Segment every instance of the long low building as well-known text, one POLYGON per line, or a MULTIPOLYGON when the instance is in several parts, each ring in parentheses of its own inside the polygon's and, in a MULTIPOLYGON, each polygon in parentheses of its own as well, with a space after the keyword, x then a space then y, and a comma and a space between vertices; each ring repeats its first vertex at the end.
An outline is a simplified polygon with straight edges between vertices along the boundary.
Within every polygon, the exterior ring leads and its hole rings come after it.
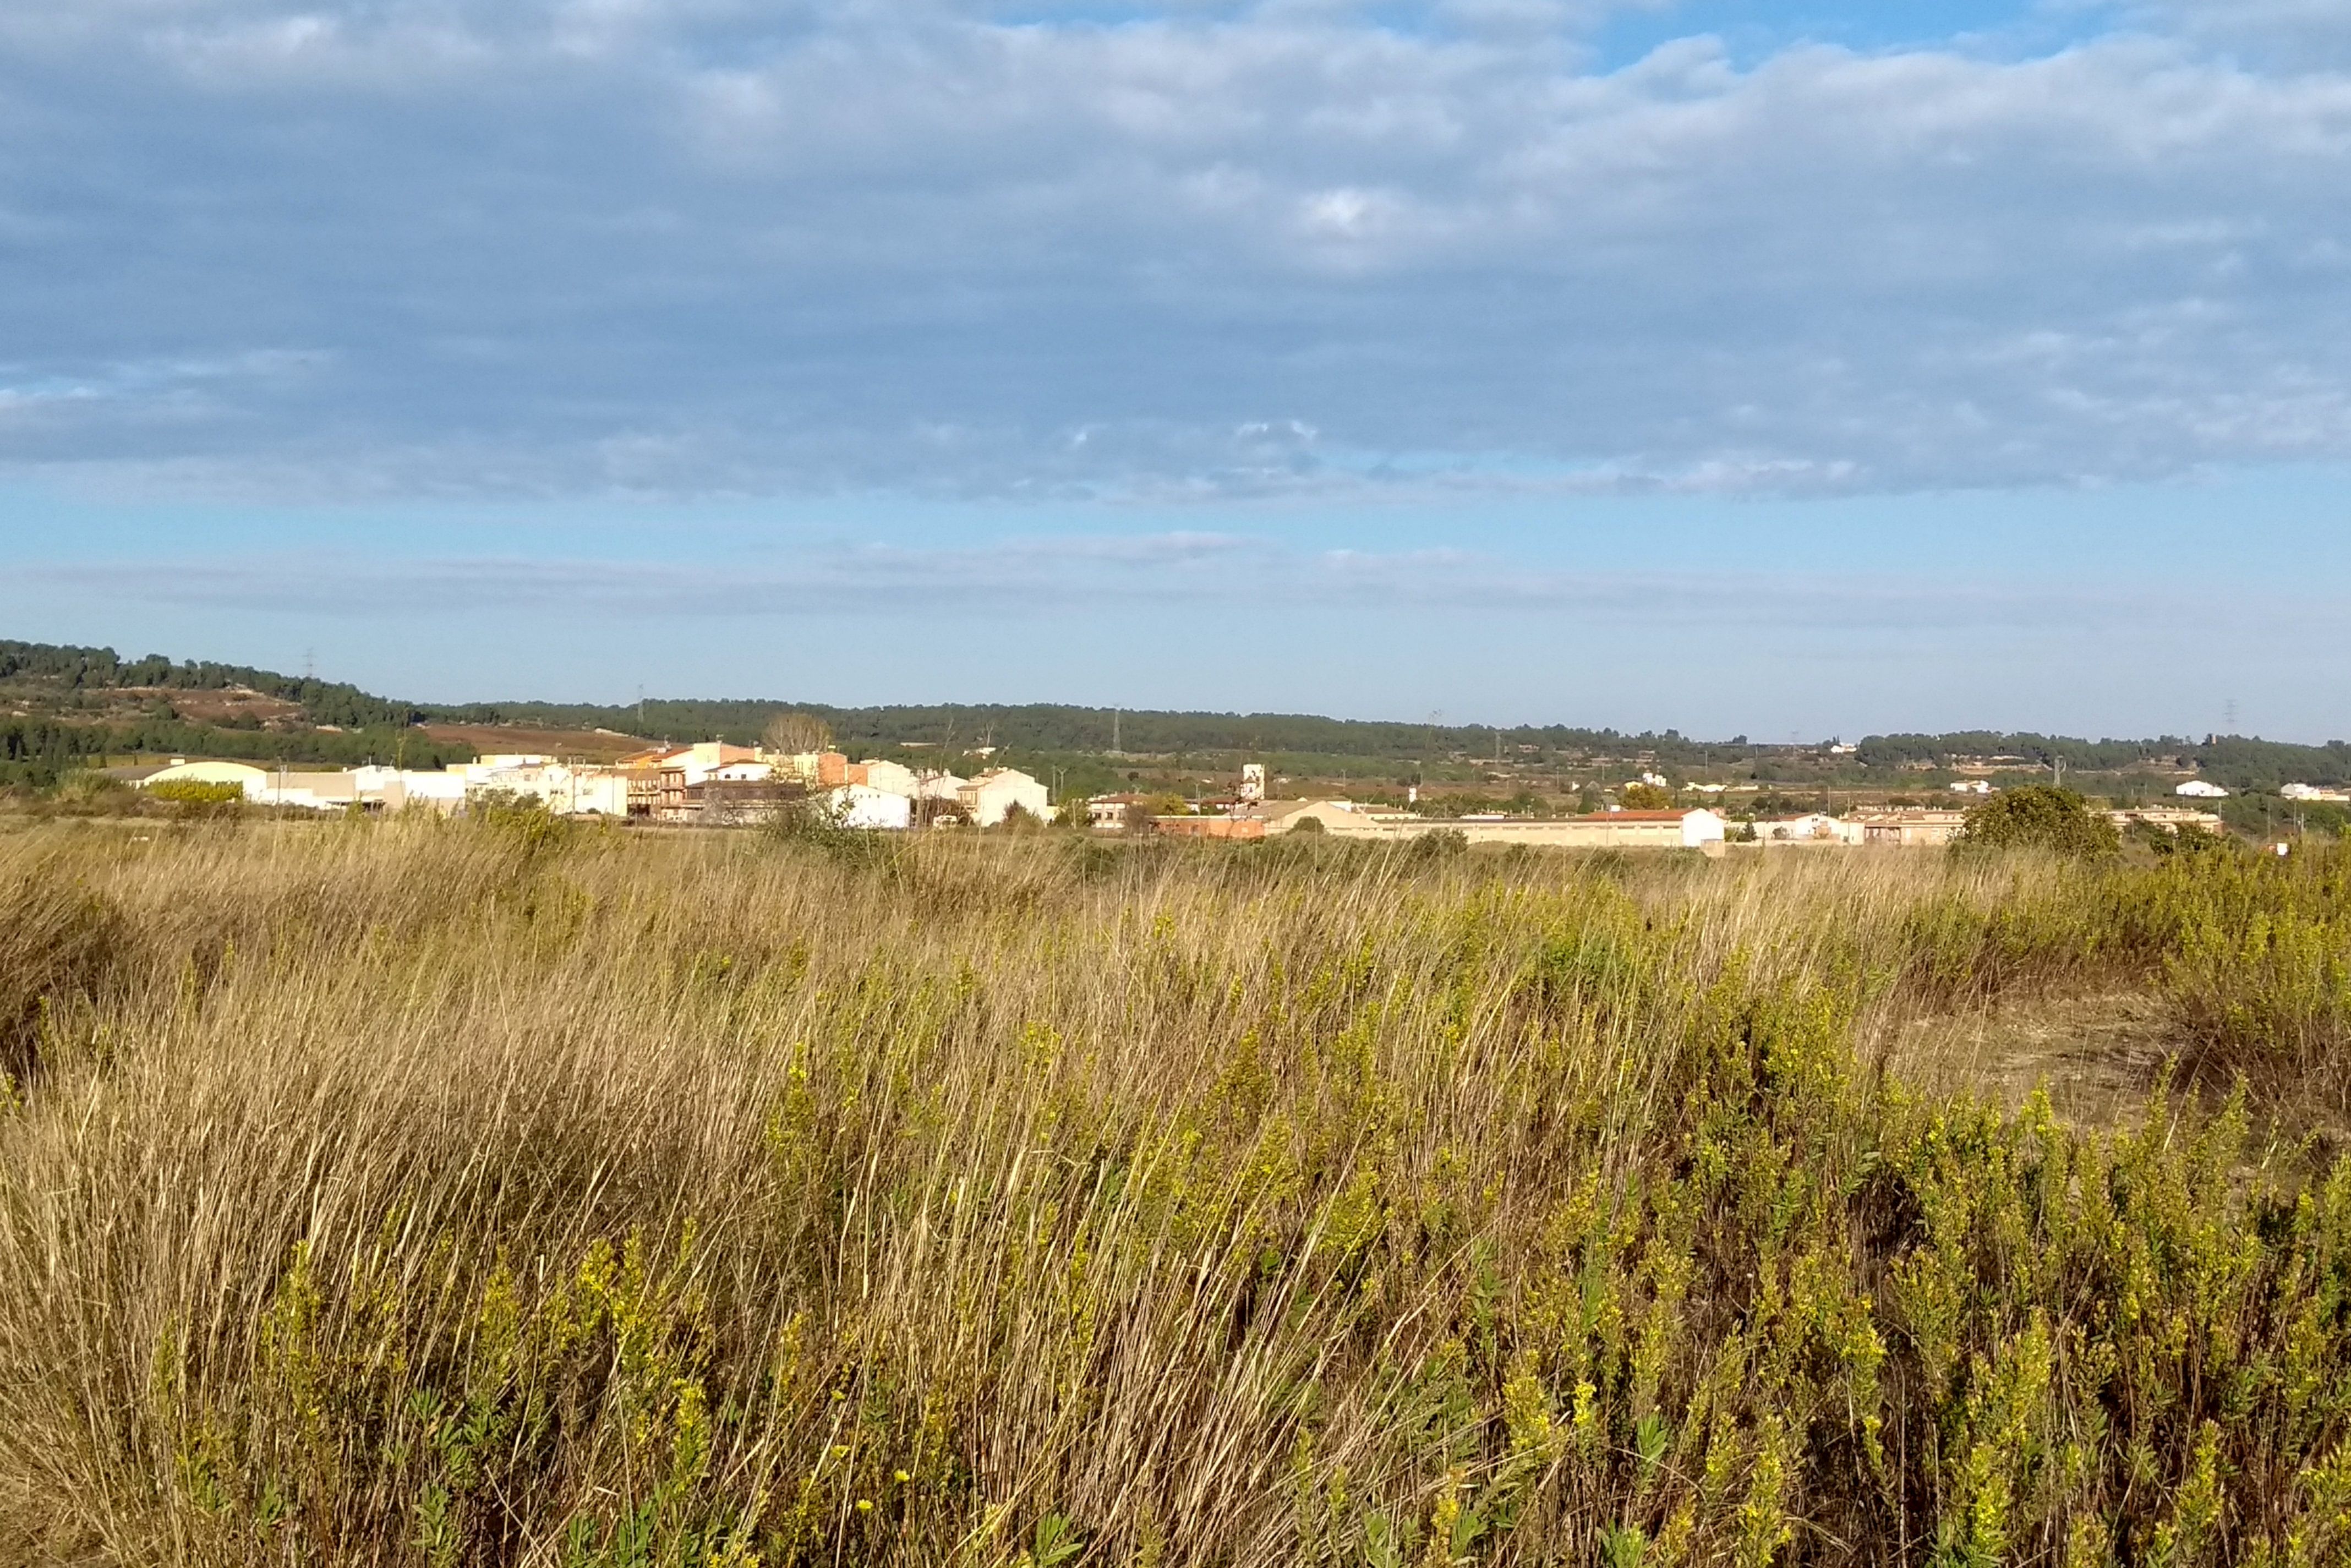
MULTIPOLYGON (((1711 810, 1616 810, 1552 819, 1479 817, 1448 820, 1342 800, 1273 801, 1240 813, 1240 820, 1261 820, 1268 833, 1293 833, 1311 821, 1325 833, 1352 838, 1405 839, 1437 831, 1457 831, 1470 843, 1520 844, 1535 847, 1589 848, 1694 848, 1719 853, 1727 835, 1727 821, 1711 810)), ((1220 819, 1164 819, 1157 826, 1163 833, 1178 822, 1220 819)))
POLYGON ((2174 832, 2199 831, 2218 835, 2225 832, 2224 821, 2217 813, 2179 807, 2138 807, 2111 810, 2105 813, 2118 830, 2126 830, 2134 825, 2140 824, 2166 829, 2174 832))

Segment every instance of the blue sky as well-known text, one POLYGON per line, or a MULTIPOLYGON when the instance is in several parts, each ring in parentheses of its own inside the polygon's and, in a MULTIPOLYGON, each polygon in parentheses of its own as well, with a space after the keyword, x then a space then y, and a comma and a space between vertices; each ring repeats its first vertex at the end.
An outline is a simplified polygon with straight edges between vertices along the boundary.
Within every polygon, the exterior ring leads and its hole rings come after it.
POLYGON ((1579 0, 1126 5, 646 0, 88 0, 0 13, 0 572, 16 582, 0 633, 319 669, 420 697, 763 695, 828 700, 1054 700, 1813 735, 1987 724, 2122 734, 2243 727, 2303 738, 2351 734, 2351 7, 2309 0, 1893 0, 1876 5, 1579 0))

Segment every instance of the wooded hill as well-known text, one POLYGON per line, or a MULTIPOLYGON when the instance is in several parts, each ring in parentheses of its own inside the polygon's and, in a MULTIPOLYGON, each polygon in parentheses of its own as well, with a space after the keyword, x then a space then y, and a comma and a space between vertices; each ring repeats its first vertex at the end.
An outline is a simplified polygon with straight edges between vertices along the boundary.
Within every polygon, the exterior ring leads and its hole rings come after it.
POLYGON ((859 754, 934 747, 951 754, 987 746, 1029 756, 1353 758, 1368 762, 1435 763, 1459 758, 1567 766, 1636 763, 1671 772, 1863 783, 1979 765, 2049 767, 2060 761, 2076 774, 2189 768, 2235 789, 2273 789, 2281 783, 2351 784, 2351 744, 2298 745, 2237 737, 2099 739, 1985 731, 1866 737, 1849 753, 1830 754, 1824 746, 1765 745, 1740 734, 1724 740, 1560 725, 1511 727, 1343 719, 1300 714, 1131 711, 1055 704, 840 706, 762 699, 653 699, 632 706, 517 702, 438 705, 384 698, 350 685, 228 664, 119 655, 113 649, 0 641, 0 703, 16 715, 0 721, 0 779, 33 780, 99 755, 139 750, 340 764, 372 758, 431 767, 472 755, 465 745, 418 736, 421 724, 514 726, 614 731, 658 740, 755 742, 777 714, 802 711, 824 719, 843 748, 859 754), (299 710, 287 721, 262 724, 195 722, 173 707, 174 694, 248 691, 299 710), (91 699, 143 694, 144 710, 91 699))

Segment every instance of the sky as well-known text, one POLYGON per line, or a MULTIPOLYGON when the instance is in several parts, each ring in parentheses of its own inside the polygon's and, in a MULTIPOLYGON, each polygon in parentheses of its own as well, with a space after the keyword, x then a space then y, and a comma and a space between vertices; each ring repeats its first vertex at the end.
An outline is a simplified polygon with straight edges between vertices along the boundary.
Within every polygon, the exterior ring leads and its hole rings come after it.
POLYGON ((0 635, 299 668, 424 700, 748 695, 830 702, 1052 701, 1805 737, 1991 726, 2093 734, 2351 736, 2351 14, 2338 0, 80 0, 0 12, 0 635))

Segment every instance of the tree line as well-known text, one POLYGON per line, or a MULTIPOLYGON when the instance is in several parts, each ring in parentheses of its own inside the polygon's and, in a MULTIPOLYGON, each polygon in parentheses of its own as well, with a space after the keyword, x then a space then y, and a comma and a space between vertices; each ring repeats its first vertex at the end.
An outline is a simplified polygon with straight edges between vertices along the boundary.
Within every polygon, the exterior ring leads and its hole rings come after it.
MULTIPOLYGON (((1705 767, 1747 768, 1788 758, 1790 748, 1737 735, 1722 741, 1691 737, 1675 730, 1633 732, 1559 725, 1504 727, 1347 719, 1297 714, 1128 710, 1057 704, 950 704, 842 706, 760 699, 651 699, 628 706, 517 702, 437 705, 390 700, 350 685, 235 664, 119 655, 113 649, 0 641, 0 681, 28 675, 75 689, 221 690, 238 686, 300 706, 308 721, 359 732, 387 732, 431 722, 609 730, 656 739, 758 743, 778 717, 799 712, 823 723, 841 748, 864 755, 914 746, 963 753, 985 745, 1033 755, 1249 756, 1430 762, 1456 757, 1553 761, 1637 758, 1675 772, 1705 767)), ((1867 736, 1840 766, 1865 775, 1949 767, 1965 759, 2011 756, 2036 766, 2103 772, 2174 758, 2233 789, 2273 789, 2281 783, 2351 784, 2351 743, 2308 746, 2235 737, 2083 739, 2029 732, 1975 731, 1867 736)), ((145 749, 202 749, 216 755, 317 760, 385 755, 381 737, 290 751, 273 747, 296 738, 183 726, 175 739, 145 749)))

